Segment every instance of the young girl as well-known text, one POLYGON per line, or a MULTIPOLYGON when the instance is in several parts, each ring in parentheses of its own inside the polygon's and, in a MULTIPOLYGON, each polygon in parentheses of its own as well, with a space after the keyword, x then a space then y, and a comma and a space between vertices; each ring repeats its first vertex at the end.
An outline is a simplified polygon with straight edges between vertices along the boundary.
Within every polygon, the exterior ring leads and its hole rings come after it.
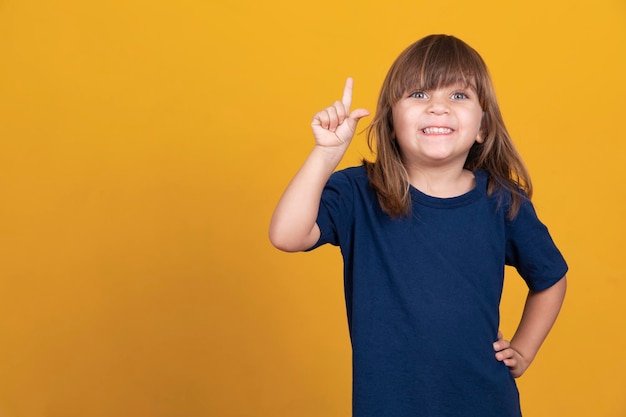
POLYGON ((315 115, 312 125, 316 146, 281 197, 270 224, 270 241, 282 251, 306 251, 327 243, 340 246, 344 262, 345 296, 353 354, 353 416, 358 417, 443 417, 450 416, 481 417, 521 416, 519 398, 514 378, 521 376, 531 363, 558 315, 565 294, 567 265, 546 229, 537 217, 530 201, 532 190, 530 178, 506 130, 485 63, 474 49, 453 36, 431 35, 408 47, 394 62, 382 86, 376 114, 367 134, 377 160, 334 173, 354 134, 359 120, 370 113, 362 109, 350 111, 353 81, 347 80, 342 100, 315 115), (510 343, 499 335, 499 309, 505 264, 514 266, 530 289, 519 327, 510 343))

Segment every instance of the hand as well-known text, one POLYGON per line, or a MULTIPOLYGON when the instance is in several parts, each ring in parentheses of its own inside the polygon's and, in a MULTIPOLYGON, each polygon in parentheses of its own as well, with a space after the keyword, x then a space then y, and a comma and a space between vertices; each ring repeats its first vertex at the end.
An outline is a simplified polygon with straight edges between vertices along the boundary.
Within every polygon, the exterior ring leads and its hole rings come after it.
POLYGON ((331 106, 317 113, 314 117, 312 123, 312 128, 315 139, 318 146, 329 148, 334 147, 342 147, 346 149, 355 133, 358 121, 362 118, 369 115, 369 111, 364 109, 357 109, 350 113, 350 108, 352 99, 353 79, 348 77, 344 89, 342 101, 337 101, 331 106))
POLYGON ((509 369, 514 378, 519 378, 529 366, 529 362, 513 347, 509 341, 504 339, 502 334, 499 330, 498 335, 498 340, 493 345, 494 349, 496 352, 495 356, 497 360, 504 363, 509 369))

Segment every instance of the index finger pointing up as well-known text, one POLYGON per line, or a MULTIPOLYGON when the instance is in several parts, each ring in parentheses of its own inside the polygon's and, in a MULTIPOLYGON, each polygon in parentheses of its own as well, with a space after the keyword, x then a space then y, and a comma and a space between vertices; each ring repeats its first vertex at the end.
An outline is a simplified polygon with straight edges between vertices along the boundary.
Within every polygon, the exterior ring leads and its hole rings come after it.
POLYGON ((350 77, 348 77, 345 85, 343 95, 342 102, 347 112, 349 113, 352 99, 353 83, 353 79, 350 77))

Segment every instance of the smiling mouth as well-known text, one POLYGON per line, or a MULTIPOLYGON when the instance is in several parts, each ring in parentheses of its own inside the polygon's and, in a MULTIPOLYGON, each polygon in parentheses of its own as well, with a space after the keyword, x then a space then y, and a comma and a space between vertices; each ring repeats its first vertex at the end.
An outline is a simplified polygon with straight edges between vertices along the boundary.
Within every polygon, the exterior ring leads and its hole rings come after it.
POLYGON ((425 134, 448 134, 453 132, 454 131, 450 128, 444 127, 427 127, 421 131, 425 134))

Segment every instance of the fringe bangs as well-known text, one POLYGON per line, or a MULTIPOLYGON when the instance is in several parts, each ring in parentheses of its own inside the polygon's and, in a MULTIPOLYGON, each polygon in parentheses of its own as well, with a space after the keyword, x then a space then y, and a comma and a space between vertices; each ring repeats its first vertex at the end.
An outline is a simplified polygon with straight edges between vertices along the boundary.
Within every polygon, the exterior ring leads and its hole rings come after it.
POLYGON ((390 89, 386 98, 392 104, 400 100, 406 93, 421 90, 431 90, 459 83, 465 86, 471 86, 478 92, 483 104, 484 81, 489 79, 485 70, 486 66, 480 55, 462 41, 451 36, 441 36, 428 39, 418 44, 413 44, 403 51, 394 64, 388 74, 390 89))

